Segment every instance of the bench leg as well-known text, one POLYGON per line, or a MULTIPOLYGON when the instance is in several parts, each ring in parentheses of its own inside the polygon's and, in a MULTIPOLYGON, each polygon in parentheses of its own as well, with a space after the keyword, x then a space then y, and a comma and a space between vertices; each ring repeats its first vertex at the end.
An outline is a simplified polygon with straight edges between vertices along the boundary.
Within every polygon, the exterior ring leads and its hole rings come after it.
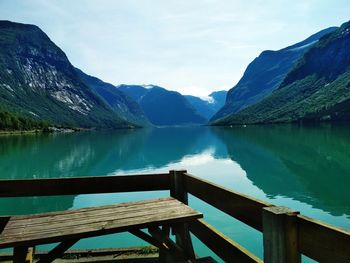
POLYGON ((187 223, 179 223, 174 226, 173 230, 175 234, 176 238, 176 244, 180 246, 184 251, 188 259, 194 259, 196 258, 193 247, 188 225, 187 223))
POLYGON ((27 254, 29 249, 28 247, 14 247, 13 258, 13 263, 26 263, 27 254))
POLYGON ((162 251, 160 251, 160 262, 178 262, 185 261, 186 257, 184 252, 182 248, 180 247, 170 239, 168 235, 167 235, 158 227, 150 227, 148 230, 151 235, 165 246, 165 249, 162 251))
POLYGON ((75 239, 77 240, 72 240, 64 241, 59 244, 49 252, 45 255, 43 255, 37 263, 50 263, 56 259, 57 258, 62 257, 66 250, 67 250, 76 243, 80 239, 75 239))
MULTIPOLYGON (((163 246, 163 248, 159 248, 159 263, 164 263, 171 262, 171 257, 168 252, 168 248, 166 246, 166 250, 163 246)), ((170 227, 168 226, 163 226, 162 229, 163 234, 168 237, 169 237, 170 233, 170 227)))

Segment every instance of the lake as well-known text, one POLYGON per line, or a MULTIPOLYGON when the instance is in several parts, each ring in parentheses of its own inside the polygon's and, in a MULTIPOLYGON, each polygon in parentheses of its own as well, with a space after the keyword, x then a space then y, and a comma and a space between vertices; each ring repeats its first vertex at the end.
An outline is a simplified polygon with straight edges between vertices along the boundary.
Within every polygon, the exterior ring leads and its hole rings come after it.
MULTIPOLYGON (((277 125, 275 126, 256 126, 225 128, 197 127, 175 128, 164 128, 58 134, 14 136, 0 136, 0 179, 41 178, 108 175, 113 176, 125 174, 167 172, 172 169, 186 169, 189 173, 232 189, 278 205, 287 206, 299 211, 303 214, 350 230, 350 127, 329 125, 302 127, 291 125, 277 125)), ((0 199, 0 215, 20 214, 61 210, 157 197, 167 196, 169 192, 158 192, 85 195, 57 197, 10 198, 0 199)), ((204 213, 205 220, 262 258, 262 235, 256 231, 195 198, 190 195, 189 204, 204 213)), ((83 240, 76 244, 74 248, 129 246, 143 245, 143 242, 127 234, 119 234, 83 240)), ((209 252, 198 240, 194 241, 200 255, 209 255, 209 252)))

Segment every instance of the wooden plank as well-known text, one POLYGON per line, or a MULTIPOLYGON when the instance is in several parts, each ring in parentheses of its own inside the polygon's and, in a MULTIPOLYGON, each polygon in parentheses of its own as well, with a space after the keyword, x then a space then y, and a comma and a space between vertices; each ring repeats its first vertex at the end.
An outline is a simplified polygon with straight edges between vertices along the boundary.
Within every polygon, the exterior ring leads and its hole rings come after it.
POLYGON ((350 262, 350 231, 329 225, 317 220, 313 219, 300 215, 298 217, 298 225, 299 231, 298 235, 299 239, 299 249, 301 253, 319 262, 329 262, 346 263, 350 262))
POLYGON ((230 215, 256 229, 262 232, 262 208, 266 207, 273 206, 272 204, 235 192, 212 183, 202 179, 201 179, 188 174, 184 177, 185 186, 185 190, 191 194, 201 199, 209 204, 230 215))
MULTIPOLYGON (((19 231, 18 229, 22 228, 21 235, 26 235, 33 232, 35 233, 39 231, 39 230, 43 233, 47 231, 58 231, 62 229, 74 227, 80 227, 84 228, 89 227, 89 224, 92 224, 104 222, 117 219, 121 221, 134 220, 138 221, 142 217, 158 216, 159 213, 164 214, 171 214, 175 213, 188 215, 194 212, 180 205, 176 205, 164 207, 160 207, 161 211, 157 207, 153 209, 145 205, 143 210, 136 209, 136 211, 128 210, 127 211, 123 209, 119 212, 117 212, 108 216, 96 217, 88 212, 84 212, 86 218, 78 218, 78 220, 68 218, 68 216, 66 220, 61 220, 57 223, 54 221, 49 221, 42 224, 35 224, 35 218, 32 220, 33 224, 28 223, 28 225, 24 224, 23 223, 20 227, 16 227, 16 223, 12 224, 13 228, 6 228, 1 236, 1 237, 5 238, 9 236, 13 235, 13 233, 17 234, 19 231)), ((14 217, 9 221, 14 220, 15 222, 16 218, 14 217)), ((39 218, 40 221, 43 218, 39 218)))
MULTIPOLYGON (((5 238, 10 236, 14 233, 19 233, 18 229, 22 228, 21 235, 28 235, 31 233, 37 233, 40 231, 48 234, 53 231, 54 233, 63 229, 75 227, 76 228, 85 228, 89 227, 94 224, 98 224, 116 219, 120 221, 125 221, 130 220, 130 222, 139 220, 144 217, 158 216, 159 213, 164 214, 171 214, 175 213, 182 214, 189 214, 193 212, 188 209, 184 209, 184 206, 178 204, 174 205, 170 205, 162 207, 150 207, 146 205, 141 209, 133 210, 127 210, 123 209, 107 216, 106 215, 98 216, 94 213, 84 212, 85 217, 74 218, 70 218, 65 215, 66 220, 59 220, 59 217, 56 216, 58 223, 54 220, 49 220, 46 222, 40 224, 36 224, 34 219, 32 222, 34 223, 22 224, 17 227, 15 223, 11 224, 12 228, 6 228, 4 232, 1 237, 5 238)), ((15 221, 15 217, 10 220, 10 222, 15 221)), ((40 217, 39 220, 43 220, 40 217)), ((21 220, 22 222, 25 220, 21 220)))
MULTIPOLYGON (((163 202, 168 202, 167 206, 160 209, 156 207, 147 206, 147 204, 151 205, 155 202, 159 202, 159 199, 140 202, 133 202, 132 207, 136 210, 125 210, 127 204, 111 205, 117 211, 119 208, 121 211, 102 218, 94 218, 96 211, 92 208, 93 214, 89 215, 89 209, 83 209, 83 213, 86 215, 86 219, 79 218, 76 220, 66 219, 57 224, 48 220, 44 225, 39 224, 35 224, 35 220, 42 220, 42 214, 37 218, 31 218, 32 227, 28 227, 28 225, 22 224, 22 227, 5 229, 0 236, 0 247, 7 247, 25 245, 30 246, 40 244, 64 241, 62 240, 77 239, 125 231, 129 231, 133 229, 139 229, 151 226, 156 226, 166 224, 171 224, 177 222, 182 222, 202 217, 202 214, 192 209, 173 198, 162 199, 163 202)), ((77 211, 67 211, 61 216, 66 216, 77 211)), ((16 220, 16 217, 12 217, 9 222, 16 220)), ((59 219, 58 214, 55 219, 59 219)), ((50 218, 50 213, 47 214, 50 218)), ((20 218, 23 222, 23 217, 20 218)))
POLYGON ((263 209, 263 231, 264 253, 264 263, 278 263, 282 262, 287 263, 301 263, 301 255, 298 250, 298 236, 297 215, 300 213, 285 207, 267 207, 263 209))
POLYGON ((83 194, 104 193, 129 192, 141 191, 170 190, 170 178, 169 174, 147 174, 145 175, 106 176, 94 177, 55 178, 43 179, 32 179, 10 180, 0 180, 0 197, 11 197, 34 196, 67 195, 83 194))
POLYGON ((36 262, 38 263, 50 263, 54 261, 56 259, 62 257, 65 251, 67 250, 77 242, 80 240, 78 239, 74 240, 70 240, 62 242, 59 244, 54 248, 47 254, 40 257, 39 261, 36 262))
POLYGON ((97 207, 91 207, 67 211, 52 212, 40 214, 17 216, 12 217, 12 220, 9 221, 6 226, 7 232, 11 229, 16 229, 20 227, 34 227, 37 225, 41 226, 47 224, 51 226, 54 224, 60 224, 69 220, 85 220, 91 218, 100 218, 102 219, 111 215, 115 215, 125 213, 125 215, 131 211, 134 213, 139 212, 144 212, 144 206, 146 206, 150 209, 160 209, 172 207, 173 208, 178 206, 182 207, 180 203, 174 199, 164 198, 158 198, 160 199, 153 200, 153 202, 146 201, 136 202, 131 202, 126 204, 108 205, 97 207))
POLYGON ((213 227, 204 221, 202 220, 198 220, 189 222, 190 231, 197 237, 216 254, 223 260, 226 262, 245 263, 263 263, 263 261, 254 255, 234 241, 230 239, 218 231, 213 227))

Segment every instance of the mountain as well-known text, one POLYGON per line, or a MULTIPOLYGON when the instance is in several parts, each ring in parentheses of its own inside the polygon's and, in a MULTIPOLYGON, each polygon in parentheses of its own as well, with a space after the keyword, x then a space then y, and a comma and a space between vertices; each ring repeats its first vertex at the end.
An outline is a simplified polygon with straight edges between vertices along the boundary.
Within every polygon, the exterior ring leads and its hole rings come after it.
POLYGON ((145 114, 137 102, 132 98, 128 96, 113 85, 105 82, 95 77, 91 76, 76 68, 76 70, 79 76, 88 87, 101 97, 104 102, 108 105, 118 114, 122 115, 124 119, 137 124, 148 125, 150 124, 145 114))
POLYGON ((237 84, 232 89, 228 91, 227 97, 225 105, 211 120, 216 120, 233 113, 239 112, 241 110, 260 101, 271 94, 275 90, 278 88, 287 74, 293 67, 297 60, 323 36, 337 29, 336 27, 331 27, 321 31, 298 43, 277 51, 268 50, 263 52, 249 64, 243 76, 237 84))
POLYGON ((220 91, 212 92, 208 97, 208 98, 203 99, 199 97, 189 95, 185 95, 186 98, 197 111, 197 112, 208 120, 220 109, 224 106, 226 98, 227 91, 222 90, 224 91, 220 91))
POLYGON ((315 122, 322 121, 350 121, 350 22, 347 22, 335 31, 322 37, 317 43, 310 48, 296 64, 294 68, 287 75, 278 89, 262 101, 236 114, 231 115, 218 121, 217 125, 228 125, 236 123, 259 123, 307 121, 315 122))
POLYGON ((201 124, 206 123, 206 119, 199 114, 187 100, 184 96, 179 93, 174 91, 170 91, 160 87, 151 85, 147 86, 133 85, 121 85, 116 88, 137 101, 152 124, 159 126, 184 125, 201 124))
POLYGON ((49 121, 51 124, 60 125, 82 127, 115 128, 128 127, 133 125, 114 111, 80 79, 75 69, 71 64, 63 51, 53 43, 45 33, 36 26, 5 21, 0 21, 0 106, 7 111, 16 112, 22 115, 29 116, 36 119, 49 121))

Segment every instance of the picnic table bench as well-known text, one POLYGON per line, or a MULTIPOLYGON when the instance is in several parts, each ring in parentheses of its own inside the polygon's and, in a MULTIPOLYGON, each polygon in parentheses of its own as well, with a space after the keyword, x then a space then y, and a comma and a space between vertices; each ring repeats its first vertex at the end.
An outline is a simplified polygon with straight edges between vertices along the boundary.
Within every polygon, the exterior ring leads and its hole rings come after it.
POLYGON ((176 199, 170 197, 143 201, 85 208, 73 210, 27 215, 0 217, 0 248, 14 247, 14 262, 25 262, 26 257, 34 251, 35 246, 43 244, 54 243, 60 243, 47 254, 40 258, 39 262, 51 262, 55 259, 62 256, 64 252, 81 239, 91 237, 127 231, 159 248, 160 252, 160 261, 166 261, 166 258, 174 258, 175 260, 182 261, 195 258, 195 257, 186 223, 204 216, 176 199), (171 228, 176 236, 176 243, 169 238, 171 228), (140 229, 148 229, 148 234, 140 229))

